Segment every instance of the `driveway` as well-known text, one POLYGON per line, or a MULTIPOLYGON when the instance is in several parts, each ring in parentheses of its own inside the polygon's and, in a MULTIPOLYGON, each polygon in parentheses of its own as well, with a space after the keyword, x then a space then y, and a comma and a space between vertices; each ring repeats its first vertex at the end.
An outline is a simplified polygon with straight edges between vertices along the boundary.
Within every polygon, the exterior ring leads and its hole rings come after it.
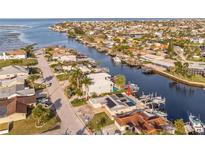
POLYGON ((61 135, 69 133, 70 134, 89 134, 84 124, 79 117, 78 117, 66 96, 64 95, 64 91, 60 85, 57 79, 54 75, 48 63, 44 57, 43 55, 43 51, 39 50, 35 52, 37 53, 36 54, 38 62, 38 67, 42 70, 44 81, 45 79, 46 83, 52 83, 52 85, 51 86, 47 88, 50 98, 56 109, 57 113, 61 120, 61 124, 60 129, 55 130, 44 133, 42 134, 55 135, 61 135))

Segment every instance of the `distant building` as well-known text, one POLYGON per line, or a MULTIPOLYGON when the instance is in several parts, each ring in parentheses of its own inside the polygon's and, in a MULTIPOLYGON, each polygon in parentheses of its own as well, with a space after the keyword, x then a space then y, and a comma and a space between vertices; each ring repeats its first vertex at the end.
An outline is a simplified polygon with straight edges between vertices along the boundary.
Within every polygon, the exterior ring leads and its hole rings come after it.
POLYGON ((88 87, 83 86, 83 87, 84 94, 85 92, 87 96, 92 96, 94 94, 99 95, 104 93, 108 93, 112 92, 113 88, 113 83, 110 79, 111 76, 109 74, 105 73, 93 73, 86 76, 92 80, 92 84, 87 86, 88 87))

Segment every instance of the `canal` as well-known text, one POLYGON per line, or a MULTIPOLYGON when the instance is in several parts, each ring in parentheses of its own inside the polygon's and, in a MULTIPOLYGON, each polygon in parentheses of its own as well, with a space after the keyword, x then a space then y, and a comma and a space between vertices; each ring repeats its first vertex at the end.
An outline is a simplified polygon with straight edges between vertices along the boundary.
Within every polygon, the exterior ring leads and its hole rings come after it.
POLYGON ((179 118, 183 118, 186 122, 188 119, 188 113, 192 113, 195 115, 200 117, 203 122, 205 122, 205 92, 203 89, 187 86, 183 84, 175 84, 170 80, 162 76, 156 74, 152 75, 147 75, 143 74, 141 69, 130 67, 124 64, 116 65, 109 56, 102 53, 97 52, 97 50, 93 48, 88 47, 71 38, 67 38, 65 34, 61 33, 54 32, 48 29, 48 25, 49 26, 55 23, 64 21, 66 19, 55 19, 51 20, 47 19, 43 20, 31 19, 27 20, 24 19, 20 20, 0 20, 0 25, 26 25, 31 27, 29 28, 15 30, 15 32, 19 32, 21 37, 21 41, 27 43, 37 43, 39 47, 42 47, 52 45, 64 45, 67 47, 75 49, 80 52, 94 59, 99 62, 101 66, 109 68, 111 75, 122 74, 126 76, 126 80, 138 84, 140 88, 139 95, 143 92, 146 94, 153 93, 161 96, 166 98, 166 103, 165 108, 168 114, 168 119, 173 120, 179 118))

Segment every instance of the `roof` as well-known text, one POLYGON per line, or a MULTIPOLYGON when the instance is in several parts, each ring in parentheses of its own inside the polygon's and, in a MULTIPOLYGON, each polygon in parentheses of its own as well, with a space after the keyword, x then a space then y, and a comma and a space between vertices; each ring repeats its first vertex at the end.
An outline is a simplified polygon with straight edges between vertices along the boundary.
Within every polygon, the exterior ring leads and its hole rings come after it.
POLYGON ((22 50, 14 50, 16 51, 11 51, 7 53, 10 55, 25 55, 26 53, 26 51, 22 50))
POLYGON ((25 81, 24 78, 23 78, 19 76, 16 77, 12 79, 8 79, 0 80, 0 87, 7 87, 11 86, 15 84, 24 84, 25 81))
POLYGON ((19 85, 14 85, 10 87, 1 87, 0 90, 0 98, 4 98, 16 96, 26 96, 35 95, 35 93, 34 89, 25 88, 23 84, 17 84, 19 85))
POLYGON ((120 117, 116 118, 116 121, 120 126, 129 125, 131 124, 132 125, 142 132, 149 134, 155 134, 157 133, 157 129, 160 129, 161 126, 167 124, 166 120, 160 117, 155 116, 151 117, 142 112, 138 113, 136 113, 129 115, 123 116, 125 117, 120 117))
POLYGON ((0 107, 4 107, 6 112, 5 114, 7 114, 4 116, 12 115, 10 114, 17 113, 27 113, 27 105, 29 105, 35 103, 36 99, 35 96, 19 96, 21 97, 16 97, 9 99, 0 100, 0 107))
POLYGON ((23 73, 28 74, 28 70, 24 67, 16 65, 10 65, 12 66, 7 66, 0 69, 0 75, 14 74, 23 73))
POLYGON ((88 77, 94 80, 97 79, 105 79, 107 77, 111 77, 111 75, 107 73, 92 73, 88 75, 88 77))
POLYGON ((123 109, 135 106, 135 102, 134 102, 125 95, 123 94, 112 94, 114 95, 110 95, 108 96, 106 106, 111 110, 116 110, 123 109))

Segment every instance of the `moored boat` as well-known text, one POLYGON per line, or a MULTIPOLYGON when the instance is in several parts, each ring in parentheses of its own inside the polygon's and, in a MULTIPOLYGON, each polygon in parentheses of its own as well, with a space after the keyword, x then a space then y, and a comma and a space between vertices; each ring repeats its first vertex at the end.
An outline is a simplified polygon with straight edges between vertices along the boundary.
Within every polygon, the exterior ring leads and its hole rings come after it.
POLYGON ((118 57, 113 57, 113 61, 116 63, 121 63, 121 59, 118 57))
POLYGON ((204 128, 203 124, 200 119, 195 116, 191 114, 189 116, 189 120, 191 125, 196 133, 199 134, 204 134, 204 128))

